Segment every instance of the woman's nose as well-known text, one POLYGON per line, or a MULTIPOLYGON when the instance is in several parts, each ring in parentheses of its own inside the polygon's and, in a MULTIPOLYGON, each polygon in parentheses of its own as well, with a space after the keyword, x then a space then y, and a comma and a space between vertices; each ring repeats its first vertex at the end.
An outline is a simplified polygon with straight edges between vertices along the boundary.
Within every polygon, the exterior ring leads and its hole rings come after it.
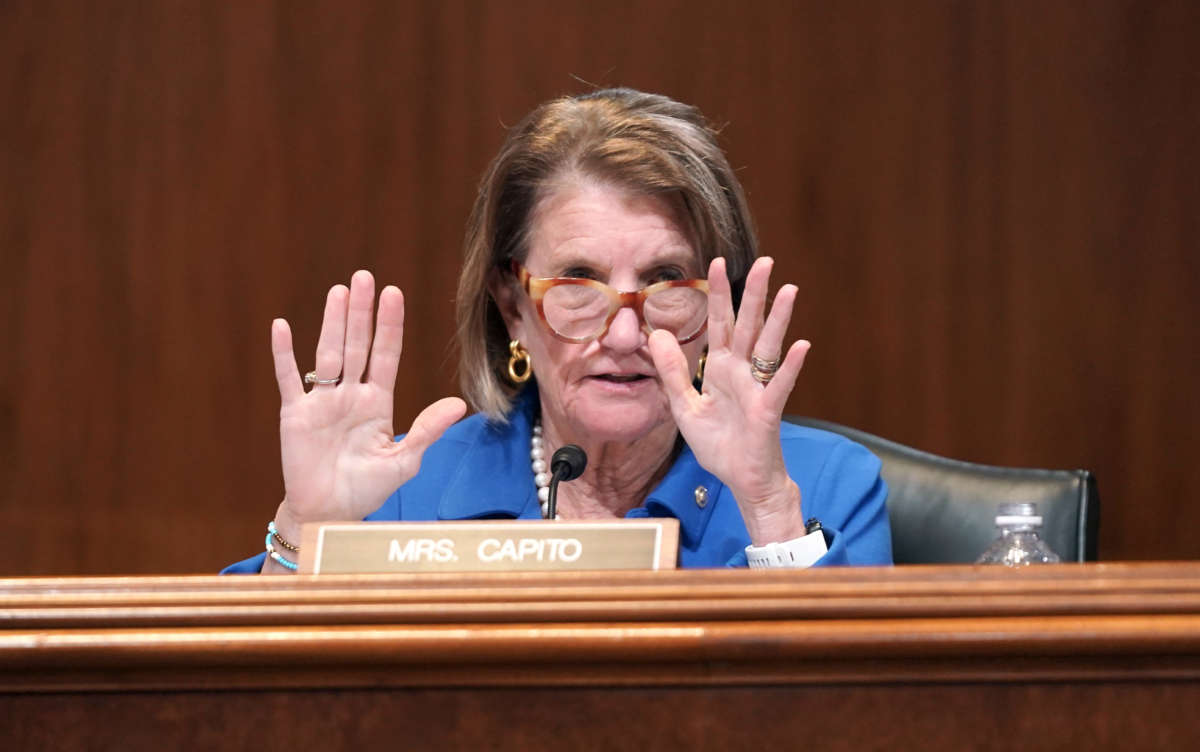
POLYGON ((616 314, 607 331, 601 339, 603 345, 614 350, 625 352, 634 351, 645 344, 646 337, 642 330, 641 323, 635 311, 629 307, 623 307, 616 314))

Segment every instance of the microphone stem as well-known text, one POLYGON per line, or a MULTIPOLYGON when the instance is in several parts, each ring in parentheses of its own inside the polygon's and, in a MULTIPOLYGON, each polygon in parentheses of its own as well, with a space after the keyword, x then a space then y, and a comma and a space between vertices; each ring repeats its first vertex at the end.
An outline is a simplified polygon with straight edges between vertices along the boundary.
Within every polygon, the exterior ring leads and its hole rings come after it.
POLYGON ((557 493, 558 487, 562 477, 570 471, 560 465, 554 471, 548 488, 547 511, 546 519, 552 520, 556 519, 557 493))

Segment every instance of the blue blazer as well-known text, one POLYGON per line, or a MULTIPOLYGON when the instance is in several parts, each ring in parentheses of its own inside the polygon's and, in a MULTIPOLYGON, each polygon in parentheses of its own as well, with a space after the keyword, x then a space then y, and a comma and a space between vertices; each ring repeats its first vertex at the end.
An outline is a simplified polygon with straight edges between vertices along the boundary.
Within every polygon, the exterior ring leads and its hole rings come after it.
MULTIPOLYGON (((529 446, 537 406, 536 389, 526 389, 518 400, 507 424, 493 423, 476 413, 454 425, 426 451, 418 474, 394 492, 367 520, 408 521, 488 519, 540 519, 541 513, 530 466, 529 446)), ((787 423, 781 425, 781 443, 788 472, 800 487, 804 516, 820 518, 830 549, 815 565, 883 565, 892 563, 890 530, 886 508, 887 487, 880 476, 880 461, 864 447, 835 434, 787 423)), ((724 484, 699 464, 689 447, 684 445, 668 472, 642 505, 628 512, 627 518, 674 517, 680 521, 679 565, 683 567, 746 566, 745 547, 751 542, 735 499, 724 484)), ((229 566, 222 573, 256 573, 261 570, 265 553, 229 566)))

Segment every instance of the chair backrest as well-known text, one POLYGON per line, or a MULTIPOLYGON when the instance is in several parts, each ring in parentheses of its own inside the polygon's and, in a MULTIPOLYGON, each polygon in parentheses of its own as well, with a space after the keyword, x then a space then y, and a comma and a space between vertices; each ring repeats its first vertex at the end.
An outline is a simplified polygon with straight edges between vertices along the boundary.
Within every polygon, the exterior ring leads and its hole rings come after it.
POLYGON ((1095 477, 1087 470, 1047 470, 991 466, 950 459, 912 448, 859 430, 817 419, 787 416, 786 421, 837 433, 865 446, 882 460, 882 476, 889 487, 888 506, 895 564, 943 563, 972 563, 997 536, 994 520, 998 504, 1006 502, 1034 502, 1043 520, 1043 539, 1065 561, 1096 561, 1098 544, 1099 499, 1095 477))

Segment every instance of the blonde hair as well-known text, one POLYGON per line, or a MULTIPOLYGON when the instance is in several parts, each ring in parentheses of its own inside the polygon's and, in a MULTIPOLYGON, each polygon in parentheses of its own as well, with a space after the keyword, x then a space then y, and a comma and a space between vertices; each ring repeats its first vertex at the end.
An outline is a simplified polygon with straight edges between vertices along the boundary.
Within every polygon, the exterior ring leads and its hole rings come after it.
POLYGON ((757 242, 742 188, 717 143, 716 132, 697 109, 663 96, 621 88, 553 100, 538 107, 510 130, 505 143, 483 177, 467 227, 464 264, 458 286, 456 306, 460 382, 463 394, 474 408, 494 420, 505 421, 520 388, 507 380, 508 334, 499 310, 487 288, 492 274, 506 274, 512 260, 525 260, 529 227, 535 207, 568 175, 603 181, 639 193, 680 199, 685 219, 704 269, 713 258, 725 257, 737 304, 744 278, 757 254, 757 242))

